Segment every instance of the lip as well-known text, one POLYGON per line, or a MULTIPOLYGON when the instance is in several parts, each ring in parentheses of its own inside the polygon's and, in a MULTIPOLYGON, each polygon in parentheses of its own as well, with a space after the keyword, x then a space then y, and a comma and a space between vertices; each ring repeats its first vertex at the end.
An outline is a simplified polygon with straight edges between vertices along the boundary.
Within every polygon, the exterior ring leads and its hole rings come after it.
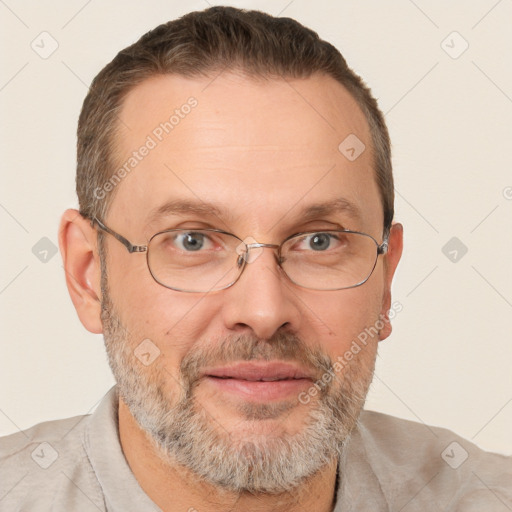
POLYGON ((311 373, 298 366, 289 363, 264 361, 260 362, 250 361, 206 369, 202 374, 204 380, 223 393, 234 394, 246 399, 257 401, 283 400, 297 395, 303 390, 311 386, 313 379, 311 373))

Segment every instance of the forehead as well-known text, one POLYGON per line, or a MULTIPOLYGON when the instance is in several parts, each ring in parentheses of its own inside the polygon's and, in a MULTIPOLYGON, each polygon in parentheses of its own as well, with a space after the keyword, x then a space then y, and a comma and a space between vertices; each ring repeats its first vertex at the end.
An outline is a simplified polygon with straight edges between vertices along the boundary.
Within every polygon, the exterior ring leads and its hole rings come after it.
POLYGON ((332 78, 318 75, 305 79, 255 79, 225 72, 217 76, 191 79, 174 75, 154 76, 135 87, 126 97, 121 110, 116 141, 116 169, 125 168, 111 207, 111 213, 125 219, 133 218, 133 211, 137 211, 136 223, 155 218, 155 212, 164 211, 167 203, 179 202, 212 204, 233 222, 244 222, 253 229, 268 229, 280 218, 292 219, 294 215, 311 206, 341 199, 355 207, 344 210, 361 212, 360 227, 380 222, 383 215, 372 167, 370 134, 367 121, 351 95, 332 78))

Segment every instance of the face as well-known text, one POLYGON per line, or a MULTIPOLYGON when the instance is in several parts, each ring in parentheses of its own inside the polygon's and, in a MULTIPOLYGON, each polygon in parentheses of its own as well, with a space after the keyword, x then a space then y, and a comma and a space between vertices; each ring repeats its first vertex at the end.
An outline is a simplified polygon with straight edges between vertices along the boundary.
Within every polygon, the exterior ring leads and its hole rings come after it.
MULTIPOLYGON (((389 286, 397 260, 385 263, 386 256, 379 256, 373 275, 363 285, 346 290, 320 291, 302 288, 290 281, 279 267, 273 248, 261 248, 232 287, 209 293, 186 293, 163 287, 152 278, 143 253, 130 253, 113 237, 106 235, 102 297, 102 320, 109 359, 124 403, 166 460, 182 464, 212 482, 229 489, 274 492, 291 488, 335 458, 358 417, 372 376, 378 339, 388 334, 369 336, 352 357, 346 355, 362 332, 376 324, 389 307, 389 286), (149 354, 143 363, 137 356, 142 349, 149 354)), ((137 245, 147 244, 152 235, 166 229, 221 229, 253 242, 276 244, 297 232, 347 229, 363 232, 382 242, 383 211, 373 173, 369 129, 362 113, 348 93, 332 79, 318 76, 300 80, 255 80, 223 72, 218 78, 190 79, 170 75, 151 78, 131 91, 123 105, 115 155, 120 168, 132 157, 138 160, 118 185, 105 224, 137 245), (339 144, 352 133, 367 146, 357 159, 350 161, 338 149, 339 144), (171 128, 163 123, 179 108, 171 128)))

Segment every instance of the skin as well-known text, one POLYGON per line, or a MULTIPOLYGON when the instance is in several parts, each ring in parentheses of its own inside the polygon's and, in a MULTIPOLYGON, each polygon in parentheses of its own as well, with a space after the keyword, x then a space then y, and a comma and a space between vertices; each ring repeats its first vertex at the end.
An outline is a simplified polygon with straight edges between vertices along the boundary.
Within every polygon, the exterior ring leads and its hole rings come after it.
MULTIPOLYGON (((382 243, 383 212, 372 168, 371 142, 367 122, 354 100, 342 86, 329 77, 315 75, 307 79, 260 81, 226 72, 215 78, 188 79, 172 75, 153 77, 134 88, 126 97, 120 116, 127 127, 119 127, 117 155, 120 166, 173 111, 194 95, 199 105, 119 183, 105 223, 135 244, 145 244, 155 232, 172 227, 213 227, 264 243, 280 243, 285 237, 304 230, 349 229, 366 232, 382 243), (171 198, 212 202, 225 213, 218 216, 193 214, 170 215, 147 224, 148 215, 171 198), (356 205, 362 215, 357 218, 342 212, 319 216, 305 223, 300 210, 312 204, 327 202, 341 197, 356 205), (352 163, 339 152, 338 146, 351 132, 364 142, 367 149, 352 163)), ((165 393, 173 394, 180 362, 194 344, 213 344, 232 334, 250 333, 265 341, 281 329, 296 333, 309 344, 320 347, 334 360, 346 351, 355 337, 391 307, 391 282, 402 251, 402 226, 395 223, 391 231, 388 254, 379 257, 374 273, 364 285, 351 289, 327 292, 302 289, 287 280, 278 267, 272 249, 266 249, 248 266, 235 286, 212 294, 184 293, 164 288, 152 279, 143 254, 131 254, 111 236, 106 237, 110 295, 124 325, 136 340, 150 339, 162 350, 158 360, 169 373, 165 393)), ((198 481, 189 471, 163 463, 121 399, 119 407, 120 438, 127 461, 144 491, 164 511, 188 510, 192 503, 197 510, 289 510, 332 511, 335 482, 336 460, 305 482, 297 492, 276 496, 235 495, 198 481)), ((60 242, 70 294, 83 326, 93 333, 101 333, 100 304, 100 268, 95 229, 73 209, 62 215, 60 242)), ((256 423, 245 420, 236 407, 243 398, 220 392, 204 380, 197 386, 196 397, 209 414, 233 435, 293 433, 302 428, 307 405, 296 406, 277 418, 256 423)), ((367 348, 375 359, 378 341, 388 337, 392 329, 389 321, 367 348)))

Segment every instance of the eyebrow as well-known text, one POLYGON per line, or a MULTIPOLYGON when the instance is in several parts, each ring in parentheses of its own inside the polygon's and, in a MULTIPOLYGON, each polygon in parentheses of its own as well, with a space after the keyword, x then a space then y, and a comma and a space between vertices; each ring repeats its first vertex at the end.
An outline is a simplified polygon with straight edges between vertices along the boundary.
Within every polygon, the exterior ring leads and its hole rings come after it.
MULTIPOLYGON (((147 219, 147 224, 150 224, 164 217, 174 215, 182 216, 192 214, 210 217, 215 217, 223 221, 231 221, 233 217, 232 213, 212 203, 202 201, 182 200, 170 200, 150 212, 147 219)), ((295 220, 302 222, 307 222, 317 218, 337 214, 343 214, 353 219, 359 220, 363 217, 360 208, 355 204, 343 198, 338 198, 330 201, 312 204, 300 210, 293 216, 295 220)), ((289 214, 286 214, 280 219, 282 220, 289 214)))
POLYGON ((331 201, 313 204, 300 211, 298 215, 299 218, 304 221, 312 220, 318 217, 323 217, 335 214, 344 214, 355 220, 361 220, 362 216, 362 213, 359 207, 355 204, 343 198, 338 198, 331 201))
POLYGON ((150 224, 164 217, 174 215, 182 216, 189 214, 193 214, 219 218, 226 217, 230 218, 231 216, 229 212, 225 212, 214 204, 201 201, 179 200, 171 200, 152 210, 149 214, 147 220, 147 224, 150 224))

